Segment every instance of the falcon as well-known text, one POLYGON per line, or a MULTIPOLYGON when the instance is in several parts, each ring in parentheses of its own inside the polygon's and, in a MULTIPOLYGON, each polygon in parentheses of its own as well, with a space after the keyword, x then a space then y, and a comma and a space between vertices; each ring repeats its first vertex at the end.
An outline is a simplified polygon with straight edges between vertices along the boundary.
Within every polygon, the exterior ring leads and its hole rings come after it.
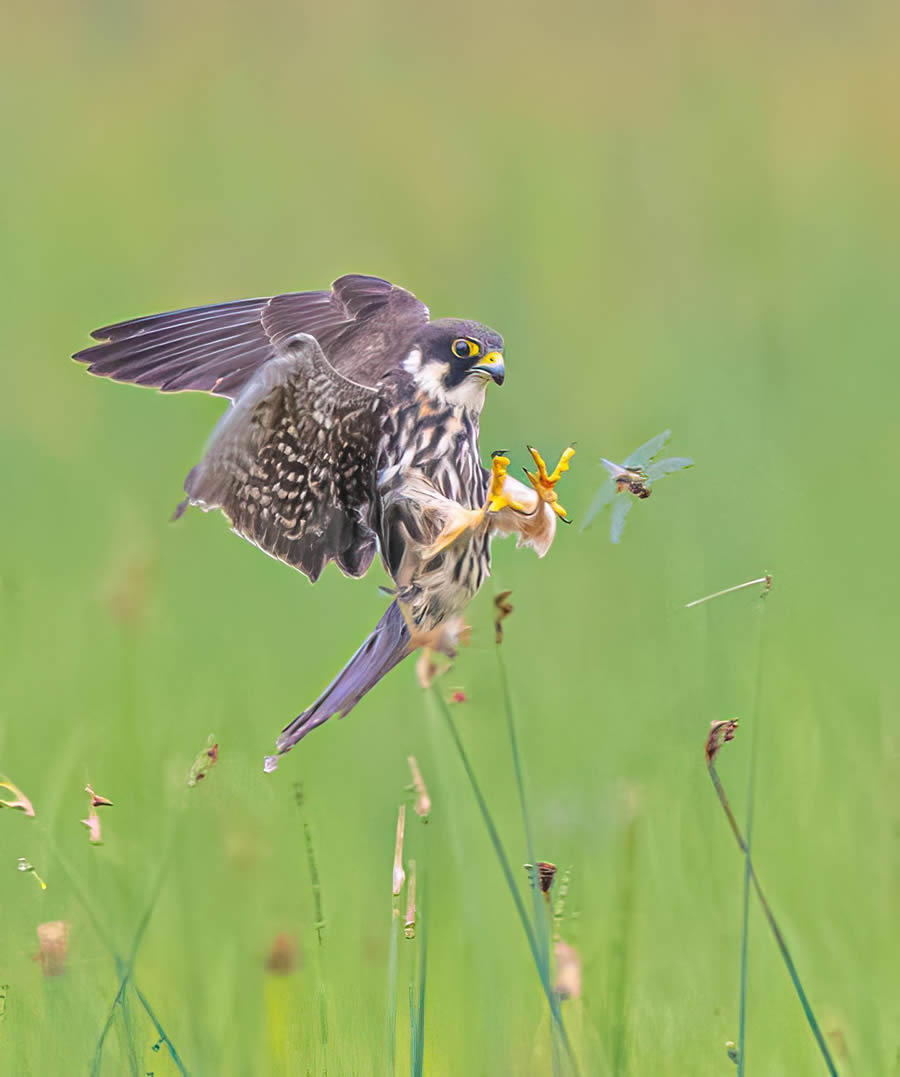
MULTIPOLYGON (((231 400, 200 462, 189 472, 176 518, 189 506, 222 511, 235 532, 315 582, 330 560, 348 577, 363 577, 378 551, 393 584, 393 600, 371 634, 315 702, 286 726, 275 744, 279 756, 333 715, 343 716, 400 661, 420 648, 454 657, 464 628, 463 612, 489 573, 492 538, 512 534, 543 557, 554 539, 557 518, 566 519, 555 488, 574 451, 569 448, 549 474, 538 451, 530 449, 536 468, 525 485, 508 475, 509 457, 494 452, 490 471, 482 466, 479 450, 479 420, 488 386, 505 381, 503 339, 496 331, 471 320, 431 318, 427 307, 410 292, 376 276, 346 275, 335 281, 330 291, 299 292, 169 312, 109 325, 91 334, 99 343, 74 355, 93 374, 169 392, 202 391, 231 400)), ((277 756, 270 756, 265 769, 274 769, 277 756)))

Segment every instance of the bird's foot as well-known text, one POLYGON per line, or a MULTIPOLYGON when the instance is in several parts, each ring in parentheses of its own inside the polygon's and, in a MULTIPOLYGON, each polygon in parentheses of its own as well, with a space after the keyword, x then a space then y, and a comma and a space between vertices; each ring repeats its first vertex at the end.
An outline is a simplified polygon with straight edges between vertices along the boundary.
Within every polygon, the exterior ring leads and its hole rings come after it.
POLYGON ((496 513, 507 507, 517 512, 527 512, 526 508, 520 503, 508 497, 504 490, 510 459, 501 451, 492 453, 492 465, 491 478, 484 512, 496 513))
POLYGON ((555 488, 562 474, 569 470, 569 462, 576 450, 572 447, 566 448, 553 471, 548 474, 545 462, 540 454, 535 448, 528 446, 529 451, 533 459, 537 470, 534 474, 525 470, 528 480, 542 501, 549 505, 556 514, 565 522, 569 522, 566 511, 560 503, 555 488))

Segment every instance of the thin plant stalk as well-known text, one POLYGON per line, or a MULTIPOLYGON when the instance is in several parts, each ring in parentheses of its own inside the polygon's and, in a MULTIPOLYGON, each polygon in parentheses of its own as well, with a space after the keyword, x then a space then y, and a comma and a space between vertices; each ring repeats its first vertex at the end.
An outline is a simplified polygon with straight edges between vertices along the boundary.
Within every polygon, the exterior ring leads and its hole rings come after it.
MULTIPOLYGON (((132 976, 131 983, 132 987, 154 1026, 159 1037, 158 1044, 165 1044, 178 1070, 184 1077, 188 1077, 188 1071, 184 1066, 173 1044, 137 983, 132 976)), ((117 957, 117 964, 121 963, 117 957)))
MULTIPOLYGON (((518 796, 525 834, 528 859, 532 872, 536 872, 537 860, 518 743, 516 716, 500 636, 495 646, 500 684, 504 701, 504 709, 512 756, 518 796)), ((531 883, 534 929, 538 944, 539 970, 542 980, 550 981, 550 924, 537 880, 534 876, 531 883)), ((558 1025, 556 1021, 551 1021, 552 1059, 553 1071, 556 1075, 559 1070, 559 1048, 557 1043, 558 1025)))
POLYGON ((767 573, 762 576, 737 585, 732 586, 702 597, 685 604, 685 608, 692 608, 709 601, 759 584, 764 584, 766 589, 763 593, 763 597, 767 594, 771 587, 772 581, 772 576, 767 573))
POLYGON ((405 804, 400 806, 398 814, 392 877, 392 899, 389 943, 386 1023, 386 1073, 391 1077, 395 1074, 396 1048, 397 975, 398 967, 398 946, 401 912, 400 908, 401 902, 400 897, 405 880, 405 874, 402 864, 402 857, 406 810, 405 804))
POLYGON ((425 1012, 427 965, 427 955, 429 920, 428 906, 424 905, 428 894, 425 882, 424 864, 420 864, 420 888, 422 908, 420 915, 420 925, 418 930, 419 942, 418 997, 416 1012, 415 1053, 411 1070, 413 1077, 422 1077, 424 1070, 425 1012))
POLYGON ((318 998, 320 1043, 323 1053, 323 1065, 327 1056, 329 1039, 328 1016, 322 964, 322 957, 326 922, 324 917, 322 895, 311 827, 305 811, 305 797, 301 783, 295 783, 295 801, 300 812, 304 835, 304 840, 311 887, 317 940, 316 955, 316 991, 318 998))
MULTIPOLYGON (((752 722, 745 833, 746 837, 745 865, 743 886, 739 1018, 738 1059, 738 1077, 745 1077, 746 1067, 746 1039, 749 951, 749 920, 751 881, 751 860, 759 733, 760 704, 762 681, 763 619, 759 625, 756 680, 751 716, 752 722)), ((765 612, 765 605, 761 611, 761 619, 765 612)))
POLYGON ((100 1072, 104 1042, 115 1017, 117 1008, 121 1007, 132 974, 138 951, 158 900, 168 868, 173 847, 171 841, 158 871, 156 880, 151 890, 151 895, 136 929, 127 960, 125 961, 118 989, 96 1046, 91 1068, 92 1077, 97 1077, 100 1072))
MULTIPOLYGON (((118 975, 121 979, 126 967, 103 923, 97 914, 94 905, 87 896, 85 889, 63 855, 49 830, 45 826, 39 827, 47 842, 49 849, 66 877, 75 896, 87 915, 97 935, 109 951, 114 961, 118 975)), ((188 1072, 173 1042, 132 975, 130 983, 157 1032, 160 1044, 165 1044, 172 1060, 182 1077, 188 1077, 188 1072)))
POLYGON ((415 947, 410 964, 409 995, 410 1025, 410 1077, 422 1077, 424 1066, 425 998, 427 969, 428 915, 425 905, 428 895, 426 875, 426 848, 428 841, 428 820, 431 808, 431 801, 416 760, 411 755, 408 759, 413 779, 412 791, 414 796, 413 808, 420 821, 417 857, 409 862, 410 872, 407 895, 407 911, 405 919, 404 933, 407 939, 415 941, 415 947))
POLYGON ((417 878, 418 899, 419 903, 415 913, 414 935, 406 934, 409 939, 415 938, 417 954, 412 959, 408 989, 410 1024, 410 1070, 412 1077, 422 1077, 424 1064, 425 994, 427 967, 427 934, 428 922, 423 910, 425 891, 424 852, 420 852, 415 875, 410 874, 410 886, 417 878))
MULTIPOLYGON (((128 991, 123 994, 121 1001, 121 1011, 122 1019, 119 1027, 121 1036, 124 1041, 125 1050, 127 1054, 128 1062, 133 1077, 138 1077, 138 1062, 133 1023, 133 1018, 130 1005, 128 991)), ((120 975, 125 970, 120 970, 120 975)))
MULTIPOLYGON (((504 700, 504 708, 512 755, 518 795, 526 839, 526 845, 529 864, 536 865, 537 861, 524 781, 519 750, 515 714, 505 661, 502 652, 502 646, 499 642, 495 648, 502 692, 504 700)), ((535 933, 538 940, 543 972, 549 978, 549 927, 539 887, 533 879, 531 888, 533 896, 535 933)))
POLYGON ((391 917, 388 962, 387 1003, 385 1038, 386 1073, 391 1077, 395 1074, 395 1054, 397 987, 398 946, 400 913, 398 899, 394 897, 391 917))
POLYGON ((831 1077, 838 1077, 838 1072, 799 976, 785 939, 762 889, 754 868, 749 850, 733 812, 714 764, 714 760, 709 760, 708 765, 709 773, 718 797, 737 843, 745 857, 750 879, 785 964, 811 1030, 817 1043, 831 1077))
POLYGON ((561 1039, 573 1071, 578 1074, 577 1062, 562 1019, 558 997, 542 964, 535 929, 528 915, 500 837, 447 704, 438 691, 432 690, 458 752, 483 818, 492 844, 521 922, 549 1005, 552 1019, 557 1025, 561 1039))

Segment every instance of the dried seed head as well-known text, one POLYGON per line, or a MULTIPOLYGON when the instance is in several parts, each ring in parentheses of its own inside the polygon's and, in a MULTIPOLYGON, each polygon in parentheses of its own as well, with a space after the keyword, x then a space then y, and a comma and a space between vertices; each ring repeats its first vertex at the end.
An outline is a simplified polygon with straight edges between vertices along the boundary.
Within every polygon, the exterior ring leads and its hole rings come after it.
POLYGON ((298 965, 298 944, 295 936, 285 931, 276 935, 265 961, 265 971, 280 975, 290 974, 298 965))
POLYGON ((554 953, 557 973, 554 989, 561 1000, 572 999, 578 999, 581 995, 581 959, 576 949, 561 939, 554 943, 554 953))
POLYGON ((408 896, 406 913, 404 925, 404 934, 407 939, 413 939, 415 936, 416 922, 416 865, 414 860, 411 860, 409 865, 410 869, 408 887, 407 892, 408 896))
POLYGON ((26 816, 34 817, 35 813, 32 805, 29 799, 17 786, 4 776, 0 775, 0 789, 8 789, 13 795, 13 799, 4 799, 0 798, 0 807, 6 807, 23 811, 26 816))
POLYGON ((109 799, 95 793, 95 792, 89 783, 85 788, 85 792, 91 797, 91 807, 108 806, 113 806, 113 802, 109 799))
POLYGON ((44 976, 57 976, 63 973, 68 944, 69 926, 66 921, 52 921, 37 925, 37 933, 39 944, 39 950, 33 959, 40 963, 44 976))
POLYGON ((495 628, 495 642, 500 645, 503 640, 503 630, 502 621, 514 611, 514 607, 508 600, 512 592, 511 590, 506 590, 497 594, 494 599, 495 616, 494 620, 495 628))
POLYGON ((705 744, 705 754, 708 767, 712 767, 723 744, 734 739, 737 730, 739 718, 729 719, 712 722, 705 744))
POLYGON ((206 746, 196 757, 190 769, 187 781, 188 786, 192 787, 205 778, 211 769, 218 761, 218 745, 213 734, 209 735, 206 746))
POLYGON ((98 845, 103 843, 102 837, 100 820, 95 808, 92 805, 88 817, 79 821, 88 828, 89 834, 89 840, 91 844, 98 845))
POLYGON ((398 813, 392 880, 392 896, 399 896, 406 878, 402 863, 402 855, 405 824, 405 809, 405 804, 400 806, 398 813))
POLYGON ((536 884, 544 894, 548 894, 552 885, 557 869, 557 865, 547 862, 538 861, 536 865, 526 864, 524 866, 528 874, 530 882, 533 888, 536 884))
POLYGON ((408 762, 412 777, 412 787, 415 793, 414 812, 427 823, 431 810, 431 801, 415 757, 409 755, 408 762))
POLYGON ((551 863, 538 861, 537 866, 538 880, 541 891, 545 894, 549 892, 554 880, 557 869, 556 865, 551 863))

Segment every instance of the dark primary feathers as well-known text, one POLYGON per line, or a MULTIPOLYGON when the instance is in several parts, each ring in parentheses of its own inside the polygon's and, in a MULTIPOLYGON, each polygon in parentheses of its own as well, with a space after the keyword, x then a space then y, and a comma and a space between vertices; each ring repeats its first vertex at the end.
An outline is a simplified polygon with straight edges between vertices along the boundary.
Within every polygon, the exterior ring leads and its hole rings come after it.
POLYGON ((88 365, 90 373, 171 392, 187 390, 204 391, 235 399, 261 365, 276 355, 280 344, 299 332, 315 336, 333 367, 350 379, 373 387, 397 362, 400 351, 430 317, 427 307, 411 293, 380 278, 354 274, 339 278, 329 291, 301 292, 182 310, 130 320, 95 330, 91 336, 105 342, 78 352, 73 358, 88 365))

